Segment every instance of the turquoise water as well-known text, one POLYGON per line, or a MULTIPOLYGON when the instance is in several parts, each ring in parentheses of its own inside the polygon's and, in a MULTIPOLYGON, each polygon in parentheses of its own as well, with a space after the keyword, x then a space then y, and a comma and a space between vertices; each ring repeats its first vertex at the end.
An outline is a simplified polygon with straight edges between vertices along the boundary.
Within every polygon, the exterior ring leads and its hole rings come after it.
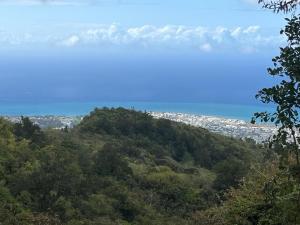
POLYGON ((0 115, 7 115, 14 116, 23 115, 27 116, 34 115, 63 115, 68 116, 83 115, 87 114, 95 108, 98 107, 118 107, 133 108, 137 110, 161 112, 177 112, 201 115, 205 115, 218 116, 228 118, 235 118, 250 121, 253 113, 262 111, 271 110, 270 108, 262 106, 244 105, 221 104, 205 103, 169 103, 147 102, 87 102, 83 103, 77 102, 79 103, 53 103, 35 104, 29 103, 25 104, 5 103, 0 103, 0 115))

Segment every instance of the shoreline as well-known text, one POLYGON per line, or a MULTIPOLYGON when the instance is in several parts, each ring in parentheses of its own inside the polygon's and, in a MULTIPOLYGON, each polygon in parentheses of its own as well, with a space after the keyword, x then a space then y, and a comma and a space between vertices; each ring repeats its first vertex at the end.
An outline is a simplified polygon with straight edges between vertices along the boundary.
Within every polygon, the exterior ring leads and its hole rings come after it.
POLYGON ((78 116, 85 115, 92 111, 93 109, 106 107, 111 108, 120 108, 133 109, 138 111, 157 112, 171 112, 191 114, 202 115, 209 115, 219 117, 238 119, 249 121, 255 112, 272 111, 272 109, 258 104, 246 104, 242 105, 238 104, 233 104, 201 102, 157 102, 153 101, 149 102, 137 101, 126 101, 122 102, 114 101, 88 101, 86 102, 72 102, 28 103, 4 103, 0 104, 0 115, 15 116, 25 115, 26 116, 45 116, 49 115, 58 116, 78 116))
POLYGON ((204 128, 212 132, 231 137, 243 139, 249 138, 254 140, 258 143, 262 143, 267 140, 275 134, 277 130, 276 127, 269 124, 252 124, 244 120, 227 118, 213 116, 201 115, 188 114, 182 113, 160 112, 153 112, 149 113, 155 118, 161 118, 168 119, 172 121, 179 122, 196 127, 204 128))
MULTIPOLYGON (((152 116, 157 119, 161 118, 166 119, 173 121, 182 123, 196 127, 200 127, 208 130, 211 132, 216 133, 227 136, 242 139, 252 139, 258 143, 262 143, 276 133, 276 127, 269 124, 251 124, 251 123, 241 119, 235 119, 215 116, 205 115, 199 115, 186 113, 170 112, 158 112, 150 111, 146 113, 152 116)), ((28 116, 34 123, 38 125, 42 128, 47 128, 60 129, 65 127, 69 127, 71 128, 77 125, 81 121, 84 116, 65 116, 50 115, 46 116, 28 116)), ((0 116, 1 117, 15 123, 20 121, 21 116, 0 116)))

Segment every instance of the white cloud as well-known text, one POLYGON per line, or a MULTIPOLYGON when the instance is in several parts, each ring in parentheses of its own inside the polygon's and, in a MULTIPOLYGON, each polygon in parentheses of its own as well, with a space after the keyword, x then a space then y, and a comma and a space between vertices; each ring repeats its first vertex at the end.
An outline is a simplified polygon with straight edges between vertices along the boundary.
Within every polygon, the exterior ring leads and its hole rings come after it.
POLYGON ((260 27, 258 26, 250 26, 243 31, 245 34, 257 33, 259 31, 260 27))
POLYGON ((269 35, 263 34, 262 29, 258 26, 254 25, 246 27, 238 27, 230 28, 222 26, 211 28, 200 26, 192 27, 188 26, 172 25, 159 26, 147 25, 136 27, 126 27, 116 24, 105 25, 89 24, 77 26, 66 26, 65 30, 60 27, 59 31, 52 28, 42 33, 38 31, 34 33, 19 34, 13 33, 2 32, 0 36, 0 46, 4 46, 8 44, 13 45, 26 45, 36 43, 43 45, 56 45, 60 47, 64 46, 69 47, 91 47, 95 48, 99 47, 108 49, 111 48, 152 49, 168 50, 172 49, 176 51, 181 50, 193 50, 205 52, 222 51, 230 51, 253 52, 261 49, 270 48, 278 48, 282 43, 284 39, 280 36, 269 35))
POLYGON ((233 29, 231 33, 231 34, 234 38, 238 38, 241 34, 243 31, 241 27, 236 27, 238 28, 233 29))
POLYGON ((64 40, 60 43, 64 46, 68 47, 72 47, 76 45, 80 40, 80 38, 78 36, 74 35, 71 36, 65 40, 64 40))

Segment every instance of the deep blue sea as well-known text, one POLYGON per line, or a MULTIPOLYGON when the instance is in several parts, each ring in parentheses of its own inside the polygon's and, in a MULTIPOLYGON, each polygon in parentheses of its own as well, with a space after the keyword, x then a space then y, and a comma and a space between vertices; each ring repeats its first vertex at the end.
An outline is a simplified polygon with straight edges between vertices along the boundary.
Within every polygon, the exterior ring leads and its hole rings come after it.
POLYGON ((63 115, 67 116, 86 115, 95 108, 108 107, 122 107, 130 109, 132 108, 136 110, 160 112, 177 112, 201 115, 206 115, 217 116, 227 118, 244 119, 242 120, 250 121, 254 112, 260 112, 273 109, 268 107, 256 105, 240 105, 226 104, 204 103, 172 103, 150 102, 75 102, 69 102, 65 103, 44 103, 40 104, 28 103, 0 103, 0 114, 3 115, 17 116, 22 115, 28 116, 33 115, 63 115))
POLYGON ((254 98, 260 88, 271 86, 276 81, 265 73, 271 57, 262 55, 235 55, 179 54, 115 54, 65 53, 22 53, 12 54, 6 55, 0 52, 0 115, 85 115, 96 107, 118 107, 133 108, 144 111, 175 112, 219 116, 223 117, 250 120, 254 112, 266 111, 266 107, 257 105, 259 101, 254 98), (181 103, 183 102, 201 102, 199 103, 181 103))

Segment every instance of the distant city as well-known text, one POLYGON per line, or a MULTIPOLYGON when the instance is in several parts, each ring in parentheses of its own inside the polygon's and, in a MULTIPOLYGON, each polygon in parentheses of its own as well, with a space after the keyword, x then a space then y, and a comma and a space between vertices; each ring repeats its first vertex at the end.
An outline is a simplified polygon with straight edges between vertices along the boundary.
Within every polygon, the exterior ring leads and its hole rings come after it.
MULTIPOLYGON (((44 128, 61 129, 66 127, 71 128, 72 128, 76 125, 81 121, 83 117, 79 116, 29 116, 29 118, 33 123, 39 125, 41 128, 46 129, 44 128)), ((21 118, 20 116, 5 116, 4 119, 6 119, 14 123, 20 122, 21 118)))
POLYGON ((200 115, 196 115, 180 113, 175 113, 161 112, 163 113, 155 112, 149 113, 155 118, 163 118, 178 122, 184 123, 192 126, 204 128, 212 132, 236 138, 245 139, 247 138, 252 139, 259 143, 266 141, 276 133, 276 127, 271 125, 265 124, 252 124, 243 120, 223 118, 221 117, 208 116, 200 115))
MULTIPOLYGON (((201 127, 206 129, 212 132, 220 134, 231 137, 242 139, 253 139, 258 143, 262 143, 266 141, 276 133, 276 127, 271 125, 265 124, 252 124, 243 120, 233 119, 211 116, 199 115, 187 114, 183 113, 161 112, 147 112, 152 116, 157 119, 162 118, 177 122, 183 123, 189 125, 197 127, 201 127)), ((61 129, 67 127, 71 128, 78 124, 83 118, 83 116, 30 116, 29 118, 36 124, 43 128, 61 129)), ((3 118, 15 123, 19 122, 21 118, 17 116, 8 116, 3 118)))

